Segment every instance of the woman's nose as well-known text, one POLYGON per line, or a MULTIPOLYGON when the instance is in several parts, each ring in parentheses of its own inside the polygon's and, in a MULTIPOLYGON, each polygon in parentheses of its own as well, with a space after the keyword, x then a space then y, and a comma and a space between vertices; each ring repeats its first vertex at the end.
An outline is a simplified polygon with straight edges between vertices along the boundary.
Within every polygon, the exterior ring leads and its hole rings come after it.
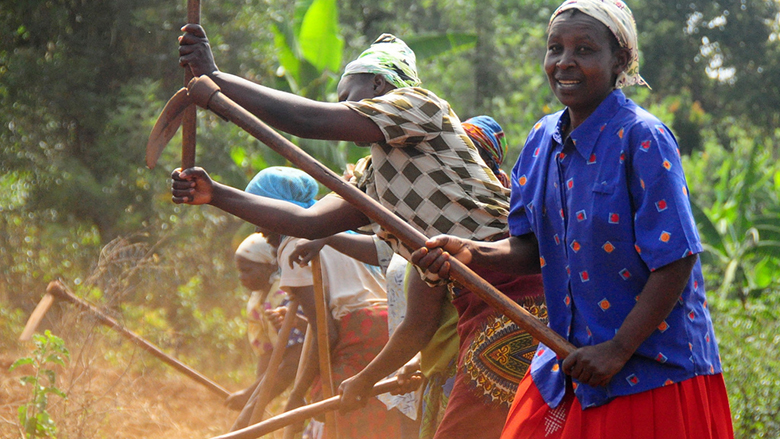
POLYGON ((559 68, 568 68, 574 66, 575 64, 573 51, 564 50, 561 54, 556 64, 559 68))

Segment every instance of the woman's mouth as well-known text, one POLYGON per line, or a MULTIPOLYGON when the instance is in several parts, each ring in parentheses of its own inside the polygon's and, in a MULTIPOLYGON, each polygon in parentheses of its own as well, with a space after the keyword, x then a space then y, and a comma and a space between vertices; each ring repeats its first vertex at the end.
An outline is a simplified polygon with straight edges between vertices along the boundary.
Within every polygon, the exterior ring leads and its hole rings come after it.
POLYGON ((558 79, 557 82, 561 87, 572 87, 580 84, 582 82, 579 80, 568 80, 558 79))

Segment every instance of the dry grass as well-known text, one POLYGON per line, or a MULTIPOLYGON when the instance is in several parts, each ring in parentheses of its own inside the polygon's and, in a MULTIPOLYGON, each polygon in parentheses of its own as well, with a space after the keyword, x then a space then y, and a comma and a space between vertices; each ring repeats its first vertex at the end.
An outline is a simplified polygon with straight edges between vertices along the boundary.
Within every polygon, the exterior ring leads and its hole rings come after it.
MULTIPOLYGON (((137 367, 121 369, 108 365, 106 361, 92 361, 87 367, 72 361, 67 368, 58 370, 58 386, 69 394, 68 400, 51 397, 49 411, 56 422, 62 438, 181 438, 206 438, 226 433, 237 414, 223 407, 221 398, 214 395, 204 387, 184 376, 157 368, 148 373, 137 367)), ((29 388, 20 385, 18 377, 30 373, 31 369, 19 368, 9 373, 8 369, 15 359, 26 354, 13 355, 4 351, 0 356, 0 438, 20 437, 17 419, 17 408, 29 398, 29 388)), ((150 357, 144 361, 156 361, 150 357)))
MULTIPOLYGON (((227 432, 239 413, 225 408, 222 399, 203 386, 176 371, 100 324, 93 317, 69 304, 57 302, 47 313, 38 332, 46 328, 63 339, 70 352, 70 360, 65 368, 57 368, 57 386, 69 396, 66 400, 50 395, 48 411, 58 427, 58 439, 188 438, 192 439, 213 437, 227 432)), ((98 287, 106 299, 99 309, 122 323, 146 324, 146 316, 125 322, 118 305, 128 293, 139 288, 139 272, 142 278, 156 279, 150 269, 154 249, 119 238, 103 248, 98 266, 82 286, 82 292, 98 287)), ((31 355, 35 345, 31 342, 20 342, 16 340, 24 324, 12 313, 0 314, 0 439, 21 438, 17 414, 18 408, 31 397, 31 389, 20 384, 19 377, 33 373, 30 365, 8 371, 15 360, 31 355)), ((255 359, 248 346, 227 352, 213 352, 219 345, 189 341, 189 345, 175 337, 170 337, 174 341, 161 348, 176 357, 175 350, 188 359, 182 361, 230 391, 238 390, 253 380, 255 359)), ((149 324, 143 327, 129 328, 150 340, 165 339, 173 329, 149 324)), ((283 401, 275 401, 269 409, 279 413, 283 401)), ((5 305, 0 301, 0 312, 5 305)))
MULTIPOLYGON (((221 397, 123 339, 117 334, 72 309, 69 309, 47 323, 53 334, 61 336, 70 352, 70 360, 65 367, 56 367, 57 387, 68 394, 67 401, 52 395, 49 400, 49 411, 57 426, 59 439, 117 439, 146 438, 187 439, 210 438, 227 432, 239 413, 225 408, 221 397)), ((5 337, 0 337, 0 439, 22 438, 16 412, 30 397, 32 391, 19 382, 19 377, 33 373, 32 366, 23 366, 11 371, 7 370, 17 359, 31 355, 34 348, 33 342, 20 342, 8 336, 14 332, 21 332, 21 326, 18 331, 8 328, 0 328, 5 337)), ((208 370, 198 370, 232 392, 250 383, 253 375, 252 358, 243 364, 214 365, 204 351, 205 363, 212 363, 208 370), (240 376, 240 383, 228 380, 227 375, 240 376)), ((282 396, 269 405, 269 410, 277 414, 281 412, 284 401, 282 396)), ((283 432, 279 431, 265 437, 281 438, 283 432)), ((199 365, 188 364, 197 370, 199 365)))
MULTIPOLYGON (((66 366, 56 368, 58 387, 69 395, 67 401, 55 396, 50 397, 48 410, 58 427, 58 439, 104 438, 118 439, 141 438, 209 438, 227 432, 237 416, 237 412, 226 409, 221 398, 203 386, 176 371, 132 344, 125 341, 114 332, 70 308, 48 323, 53 334, 61 336, 70 352, 70 360, 66 366)), ((19 358, 31 355, 34 348, 33 342, 19 342, 7 336, 13 332, 11 328, 4 328, 5 336, 0 341, 0 438, 21 438, 16 410, 30 398, 31 390, 19 382, 20 376, 32 374, 32 366, 25 366, 9 371, 9 367, 19 358)), ((251 381, 253 369, 245 364, 230 364, 216 369, 199 371, 231 391, 237 390, 251 381), (228 372, 242 376, 242 383, 225 382, 228 372)), ((208 353, 202 353, 204 358, 209 358, 208 353)))

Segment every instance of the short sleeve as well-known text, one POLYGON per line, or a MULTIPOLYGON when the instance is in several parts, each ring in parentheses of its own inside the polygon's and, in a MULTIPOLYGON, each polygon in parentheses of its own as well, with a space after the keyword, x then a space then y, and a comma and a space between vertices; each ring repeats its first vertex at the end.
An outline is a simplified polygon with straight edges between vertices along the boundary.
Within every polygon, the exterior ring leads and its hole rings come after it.
POLYGON ((344 102, 343 104, 374 121, 384 134, 386 145, 394 147, 404 147, 415 146, 420 143, 432 140, 445 131, 444 123, 449 112, 448 104, 426 90, 418 88, 403 88, 394 90, 387 94, 371 99, 367 99, 356 102, 344 102))
POLYGON ((286 261, 279 264, 280 272, 279 287, 283 289, 287 287, 304 287, 313 285, 313 281, 311 269, 309 265, 301 267, 297 264, 290 265, 287 261, 294 248, 294 244, 299 238, 286 238, 280 245, 278 252, 278 261, 286 261))
POLYGON ((630 186, 632 201, 635 208, 634 224, 636 239, 636 249, 649 268, 654 270, 687 256, 703 251, 691 209, 688 189, 683 170, 677 142, 668 128, 656 120, 647 120, 633 128, 631 135, 631 163, 630 186))
POLYGON ((374 244, 376 248, 378 261, 379 266, 383 274, 386 275, 389 265, 394 254, 395 254, 391 246, 374 234, 372 237, 374 244))
MULTIPOLYGON (((527 216, 526 208, 523 199, 524 186, 526 182, 524 176, 526 172, 523 168, 523 152, 513 168, 510 180, 511 184, 510 209, 508 217, 509 232, 511 236, 519 236, 533 232, 531 223, 527 216)), ((535 130, 530 133, 523 150, 524 151, 528 150, 529 146, 533 142, 535 130)))

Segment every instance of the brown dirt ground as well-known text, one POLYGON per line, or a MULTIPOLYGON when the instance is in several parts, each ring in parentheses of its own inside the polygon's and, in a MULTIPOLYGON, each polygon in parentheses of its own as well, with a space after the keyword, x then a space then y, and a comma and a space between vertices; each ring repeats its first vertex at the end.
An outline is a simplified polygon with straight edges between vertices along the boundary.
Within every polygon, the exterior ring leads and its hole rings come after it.
MULTIPOLYGON (((58 370, 58 386, 69 394, 67 402, 55 396, 50 398, 50 412, 60 431, 59 437, 76 438, 196 438, 207 438, 227 432, 237 413, 223 407, 221 399, 197 383, 183 376, 156 372, 147 374, 91 365, 88 369, 74 370, 77 366, 58 370)), ((19 383, 19 377, 30 373, 31 369, 18 368, 10 373, 8 369, 16 358, 3 353, 0 357, 0 438, 19 437, 17 414, 18 407, 29 398, 30 390, 19 383)))
MULTIPOLYGON (((68 394, 67 401, 55 396, 50 397, 48 410, 58 427, 58 439, 103 438, 120 439, 143 438, 190 439, 211 437, 226 433, 237 416, 237 412, 226 409, 221 398, 194 381, 166 367, 160 367, 158 360, 145 354, 140 354, 129 367, 108 366, 109 361, 98 356, 86 362, 83 358, 71 358, 66 368, 57 368, 57 386, 68 394)), ((31 352, 14 345, 10 350, 0 348, 0 438, 21 438, 16 410, 30 397, 30 389, 20 384, 19 377, 30 374, 33 369, 28 365, 9 372, 9 368, 17 358, 27 355, 31 352)), ((237 390, 240 386, 234 385, 227 390, 237 390)))

